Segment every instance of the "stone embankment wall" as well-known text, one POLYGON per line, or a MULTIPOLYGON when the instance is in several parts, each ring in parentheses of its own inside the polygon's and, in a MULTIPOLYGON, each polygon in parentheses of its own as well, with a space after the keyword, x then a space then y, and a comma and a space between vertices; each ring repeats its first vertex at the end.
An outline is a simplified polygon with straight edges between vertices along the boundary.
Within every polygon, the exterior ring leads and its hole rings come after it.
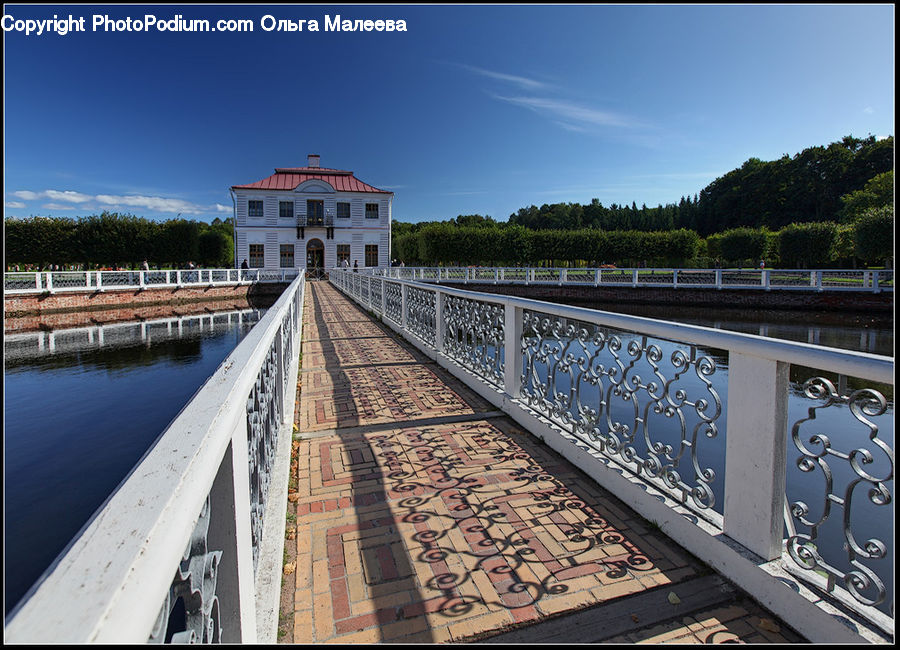
POLYGON ((698 289, 670 288, 566 286, 507 284, 463 284, 441 282, 442 286, 571 304, 622 303, 657 305, 675 305, 685 307, 806 310, 813 311, 870 311, 888 313, 893 313, 893 292, 870 293, 864 292, 790 290, 718 289, 698 289))
POLYGON ((149 288, 100 291, 78 291, 4 296, 4 318, 13 318, 29 316, 139 308, 163 305, 173 305, 228 301, 237 301, 244 304, 268 306, 281 294, 287 285, 283 283, 262 283, 250 285, 149 288))

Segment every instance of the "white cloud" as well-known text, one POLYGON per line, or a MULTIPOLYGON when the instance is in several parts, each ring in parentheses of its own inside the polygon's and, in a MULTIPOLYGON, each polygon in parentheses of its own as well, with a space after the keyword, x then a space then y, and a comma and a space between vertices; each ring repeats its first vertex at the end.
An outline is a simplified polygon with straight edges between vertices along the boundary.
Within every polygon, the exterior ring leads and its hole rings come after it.
MULTIPOLYGON (((140 208, 153 212, 174 214, 197 215, 209 213, 222 213, 231 214, 233 210, 232 206, 217 203, 210 205, 199 205, 183 199, 136 194, 116 195, 104 194, 92 195, 70 190, 63 191, 51 189, 38 192, 23 190, 10 193, 14 197, 28 201, 40 199, 51 199, 50 203, 44 204, 42 208, 57 210, 70 210, 78 207, 84 210, 126 210, 140 208)), ((27 206, 21 201, 7 202, 6 207, 23 208, 27 206)))
POLYGON ((193 214, 205 211, 203 208, 184 200, 150 196, 134 195, 117 196, 113 195, 98 195, 94 198, 100 203, 110 207, 142 207, 151 210, 173 213, 186 213, 193 214))
POLYGON ((75 203, 85 203, 91 200, 91 196, 79 192, 71 191, 46 190, 46 191, 42 193, 44 197, 59 201, 75 203))
POLYGON ((548 84, 524 77, 492 71, 468 65, 460 64, 461 67, 482 76, 514 84, 526 89, 535 90, 547 88, 548 84))
POLYGON ((874 114, 875 110, 870 106, 868 106, 863 109, 863 111, 864 113, 869 114, 874 114))
POLYGON ((640 125, 629 117, 576 104, 568 101, 536 97, 519 96, 513 97, 497 95, 492 95, 493 98, 532 110, 538 113, 553 117, 555 122, 571 130, 577 129, 578 125, 616 127, 635 127, 640 125), (560 118, 565 123, 559 123, 560 118))

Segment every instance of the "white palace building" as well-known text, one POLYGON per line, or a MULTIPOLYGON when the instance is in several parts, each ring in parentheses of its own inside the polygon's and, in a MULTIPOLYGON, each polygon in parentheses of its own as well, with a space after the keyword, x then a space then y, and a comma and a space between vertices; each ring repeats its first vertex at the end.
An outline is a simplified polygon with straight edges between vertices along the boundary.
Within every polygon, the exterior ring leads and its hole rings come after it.
POLYGON ((274 174, 255 182, 231 187, 235 210, 234 219, 235 263, 238 268, 246 261, 250 268, 295 268, 315 271, 340 266, 345 259, 351 267, 389 266, 393 193, 373 187, 355 178, 353 172, 320 167, 318 155, 309 155, 307 167, 291 168, 276 168, 274 174))

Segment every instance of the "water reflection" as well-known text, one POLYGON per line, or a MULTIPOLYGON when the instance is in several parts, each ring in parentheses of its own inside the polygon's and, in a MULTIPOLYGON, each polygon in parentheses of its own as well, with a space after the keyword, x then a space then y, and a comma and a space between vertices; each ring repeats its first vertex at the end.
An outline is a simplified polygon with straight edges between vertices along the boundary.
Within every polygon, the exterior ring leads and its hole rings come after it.
POLYGON ((228 312, 5 335, 5 362, 5 579, 6 613, 14 606, 119 484, 175 416, 263 314, 265 310, 249 309, 228 312))
POLYGON ((593 303, 585 306, 595 309, 660 319, 762 336, 893 357, 893 319, 892 314, 852 312, 822 312, 791 310, 751 310, 731 308, 701 309, 690 307, 601 303, 593 303))

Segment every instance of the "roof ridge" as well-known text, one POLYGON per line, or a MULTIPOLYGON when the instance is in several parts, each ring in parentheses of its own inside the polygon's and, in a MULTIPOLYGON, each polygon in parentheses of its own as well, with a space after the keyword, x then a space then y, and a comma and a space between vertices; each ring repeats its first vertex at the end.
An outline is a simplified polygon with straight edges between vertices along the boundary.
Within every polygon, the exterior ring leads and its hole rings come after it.
POLYGON ((280 168, 275 168, 275 173, 326 173, 330 175, 353 175, 353 171, 343 170, 332 168, 310 167, 284 167, 280 168))

